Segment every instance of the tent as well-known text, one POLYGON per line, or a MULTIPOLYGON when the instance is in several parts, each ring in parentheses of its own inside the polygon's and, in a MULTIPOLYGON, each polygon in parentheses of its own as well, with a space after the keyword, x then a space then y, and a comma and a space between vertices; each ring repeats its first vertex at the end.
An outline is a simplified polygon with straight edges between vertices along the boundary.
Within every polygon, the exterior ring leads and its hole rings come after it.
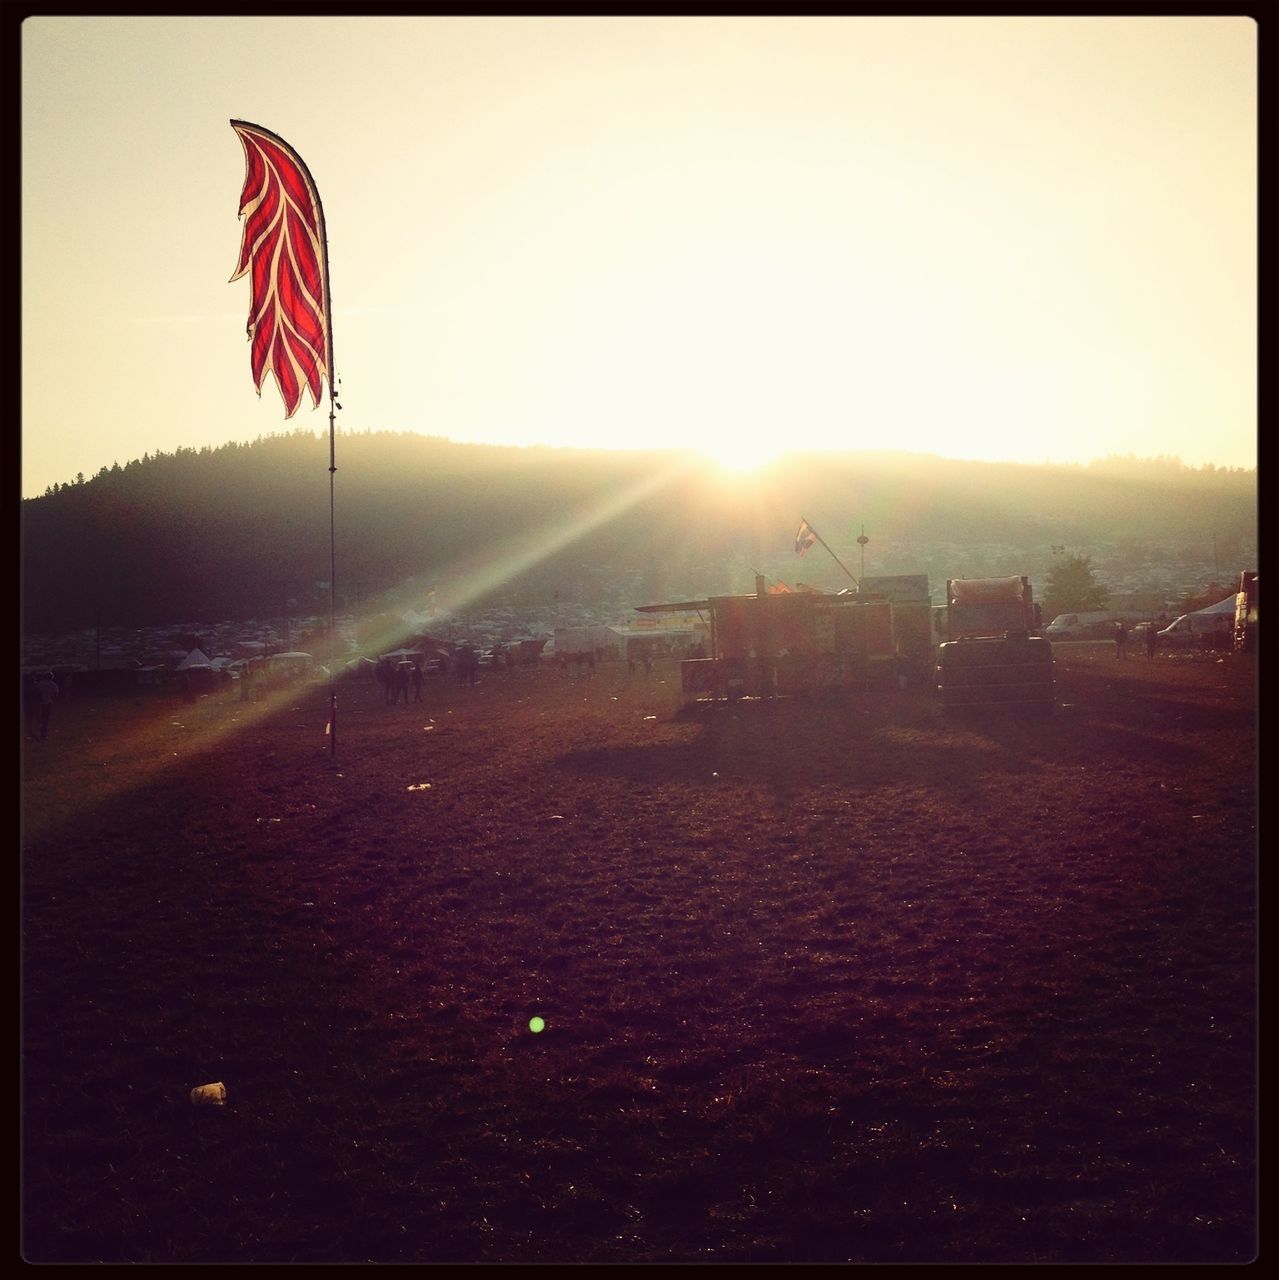
POLYGON ((1236 602, 1233 596, 1213 605, 1180 616, 1158 633, 1158 643, 1162 646, 1173 648, 1183 648, 1196 646, 1226 648, 1233 637, 1236 602))
POLYGON ((198 647, 191 650, 177 665, 176 671, 184 671, 196 669, 207 670, 213 670, 213 665, 208 657, 198 647))
POLYGON ((1227 615, 1234 617, 1236 610, 1236 597, 1232 595, 1218 603, 1193 612, 1198 615, 1227 615))

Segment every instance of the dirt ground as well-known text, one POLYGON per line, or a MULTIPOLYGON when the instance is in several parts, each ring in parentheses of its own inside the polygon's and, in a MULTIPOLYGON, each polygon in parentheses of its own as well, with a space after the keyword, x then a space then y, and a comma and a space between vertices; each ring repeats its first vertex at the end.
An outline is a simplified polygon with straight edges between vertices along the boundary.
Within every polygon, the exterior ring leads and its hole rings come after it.
POLYGON ((22 758, 23 1256, 31 1262, 1066 1262, 1244 1262, 1256 1254, 1256 668, 1245 656, 1115 656, 1112 645, 1056 645, 1058 709, 1051 719, 945 719, 928 693, 873 693, 833 703, 784 700, 683 708, 674 665, 631 676, 622 662, 575 679, 552 668, 483 673, 474 689, 428 680, 422 702, 387 706, 375 684, 341 686, 337 756, 330 755, 324 685, 254 704, 221 693, 196 700, 68 698, 22 758), (193 1106, 191 1089, 224 1081, 226 1106, 193 1106))

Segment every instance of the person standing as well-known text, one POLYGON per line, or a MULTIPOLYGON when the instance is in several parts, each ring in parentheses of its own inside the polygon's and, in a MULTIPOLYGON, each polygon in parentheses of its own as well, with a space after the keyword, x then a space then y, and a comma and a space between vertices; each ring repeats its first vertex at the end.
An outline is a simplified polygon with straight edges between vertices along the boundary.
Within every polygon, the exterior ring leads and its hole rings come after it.
POLYGON ((423 677, 420 665, 416 663, 413 666, 411 676, 414 693, 414 701, 419 703, 422 699, 422 693, 423 677))
POLYGON ((472 688, 476 685, 479 665, 479 654, 473 646, 468 644, 466 648, 467 685, 472 688))
POLYGON ((60 690, 51 672, 42 674, 37 682, 37 687, 40 697, 40 740, 46 739, 53 705, 59 695, 60 690))
POLYGON ((30 674, 23 677, 23 707, 27 736, 32 740, 39 738, 39 728, 42 716, 42 699, 36 675, 30 674))
POLYGON ((1126 659, 1127 628, 1125 623, 1120 621, 1115 624, 1115 633, 1116 655, 1117 659, 1126 659))
POLYGON ((1146 652, 1148 660, 1153 660, 1156 654, 1157 644, 1157 637, 1156 624, 1152 622, 1147 624, 1146 633, 1146 652))

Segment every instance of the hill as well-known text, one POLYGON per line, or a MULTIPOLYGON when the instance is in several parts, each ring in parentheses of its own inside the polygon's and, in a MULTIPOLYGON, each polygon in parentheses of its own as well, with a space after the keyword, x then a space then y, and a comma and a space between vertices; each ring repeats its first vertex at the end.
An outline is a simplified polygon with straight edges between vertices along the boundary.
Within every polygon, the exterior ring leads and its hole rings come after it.
MULTIPOLYGON (((630 603, 749 589, 752 570, 835 588, 846 581, 828 557, 795 561, 789 540, 802 512, 852 569, 862 526, 873 537, 868 572, 929 572, 931 577, 1017 570, 1042 574, 1051 546, 1125 546, 1136 558, 1175 560, 1220 538, 1230 571, 1256 538, 1256 471, 1186 468, 1171 460, 1112 459, 1086 467, 975 463, 895 453, 792 454, 755 476, 728 477, 699 455, 463 445, 414 433, 342 433, 337 444, 338 606, 364 608, 379 598, 418 600, 430 589, 459 602, 623 599, 630 603)), ((329 566, 328 439, 301 430, 240 444, 148 456, 22 502, 22 594, 27 632, 93 624, 125 625, 270 615, 284 598, 326 609, 329 566)))

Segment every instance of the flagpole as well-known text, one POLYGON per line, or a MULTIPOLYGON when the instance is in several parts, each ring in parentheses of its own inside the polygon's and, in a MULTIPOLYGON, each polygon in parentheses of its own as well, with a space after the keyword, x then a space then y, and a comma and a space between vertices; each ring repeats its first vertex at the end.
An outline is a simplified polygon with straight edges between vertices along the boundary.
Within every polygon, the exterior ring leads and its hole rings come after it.
POLYGON ((330 717, 329 722, 331 758, 336 759, 337 743, 337 708, 336 671, 338 640, 336 628, 336 601, 335 448, 336 379, 333 360, 332 314, 327 233, 317 189, 315 196, 319 210, 324 269, 326 336, 328 346, 329 420, 330 536, 330 717))
POLYGON ((336 400, 329 258, 324 212, 318 189, 305 162, 280 135, 245 120, 230 120, 244 149, 246 172, 238 210, 245 227, 234 282, 253 267, 248 333, 253 344, 252 367, 259 396, 267 370, 273 371, 289 418, 296 411, 304 388, 310 389, 315 407, 319 407, 321 377, 327 375, 329 386, 330 568, 330 718, 327 726, 332 756, 337 750, 336 620, 335 417, 341 406, 336 400), (319 349, 318 310, 323 312, 323 353, 319 349), (315 298, 314 269, 319 271, 322 298, 315 298), (300 364, 303 350, 311 357, 306 368, 300 364), (292 331, 287 343, 282 335, 285 324, 292 331), (284 262, 294 274, 284 281, 284 262), (268 339, 259 346, 262 333, 268 339))
POLYGON ((335 679, 335 667, 338 659, 336 621, 336 553, 335 530, 335 397, 332 387, 332 374, 330 371, 330 463, 329 467, 330 485, 330 721, 330 755, 335 759, 337 747, 337 697, 335 679))
POLYGON ((828 552, 839 566, 853 582, 857 585, 860 593, 860 582, 847 568, 843 563, 835 554, 821 536, 806 518, 801 516, 802 521, 808 528, 816 539, 828 552))

